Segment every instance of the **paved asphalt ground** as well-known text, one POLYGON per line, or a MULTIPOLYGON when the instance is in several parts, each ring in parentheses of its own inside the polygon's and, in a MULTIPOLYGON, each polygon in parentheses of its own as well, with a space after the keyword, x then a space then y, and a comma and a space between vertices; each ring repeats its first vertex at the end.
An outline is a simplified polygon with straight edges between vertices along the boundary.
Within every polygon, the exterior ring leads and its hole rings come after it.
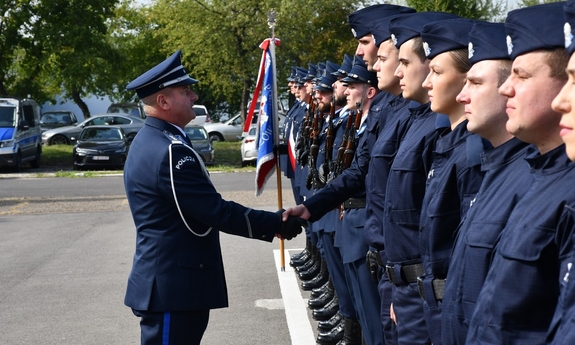
MULTIPOLYGON (((25 344, 139 344, 139 321, 123 303, 126 281, 131 265, 134 248, 135 230, 125 198, 121 176, 90 178, 31 178, 27 175, 1 174, 0 180, 0 297, 0 345, 25 344)), ((303 345, 314 344, 315 321, 310 318, 306 305, 310 293, 299 290, 299 283, 288 264, 289 255, 299 251, 305 244, 304 235, 286 243, 286 272, 281 272, 279 266, 279 242, 270 243, 240 238, 222 233, 221 239, 231 307, 212 311, 210 322, 202 345, 243 344, 303 345)), ((239 173, 211 174, 214 184, 223 197, 252 207, 273 210, 277 210, 276 177, 272 176, 262 196, 256 199, 253 190, 255 173, 239 173)), ((283 206, 291 206, 291 191, 288 180, 283 179, 283 206)))

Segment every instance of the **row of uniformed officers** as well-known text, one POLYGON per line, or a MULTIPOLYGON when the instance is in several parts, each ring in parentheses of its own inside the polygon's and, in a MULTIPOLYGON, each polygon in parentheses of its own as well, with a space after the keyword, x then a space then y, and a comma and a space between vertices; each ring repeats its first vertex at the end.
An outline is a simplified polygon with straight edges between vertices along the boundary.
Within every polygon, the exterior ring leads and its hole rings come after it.
POLYGON ((570 189, 575 180, 575 118, 570 102, 575 100, 575 46, 570 26, 575 25, 575 0, 522 8, 509 12, 504 24, 472 20, 441 12, 416 12, 411 8, 386 4, 370 6, 349 15, 349 24, 358 43, 354 58, 345 55, 341 67, 330 61, 293 68, 288 85, 298 101, 290 108, 284 128, 288 149, 282 167, 291 182, 297 206, 287 210, 285 214, 309 219, 306 250, 293 256, 291 262, 302 281, 302 289, 313 291, 309 303, 318 322, 318 344, 546 344, 575 344, 575 280, 568 278, 574 253, 575 191, 570 189))

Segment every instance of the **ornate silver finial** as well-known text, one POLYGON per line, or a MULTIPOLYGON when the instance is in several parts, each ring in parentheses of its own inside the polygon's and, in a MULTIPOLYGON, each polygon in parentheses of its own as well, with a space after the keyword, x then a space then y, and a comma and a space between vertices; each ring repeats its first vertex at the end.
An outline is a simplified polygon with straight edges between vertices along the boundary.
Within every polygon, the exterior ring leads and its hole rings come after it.
POLYGON ((273 10, 268 11, 268 19, 267 23, 271 30, 272 29, 275 27, 276 23, 277 13, 276 11, 272 9, 273 10))

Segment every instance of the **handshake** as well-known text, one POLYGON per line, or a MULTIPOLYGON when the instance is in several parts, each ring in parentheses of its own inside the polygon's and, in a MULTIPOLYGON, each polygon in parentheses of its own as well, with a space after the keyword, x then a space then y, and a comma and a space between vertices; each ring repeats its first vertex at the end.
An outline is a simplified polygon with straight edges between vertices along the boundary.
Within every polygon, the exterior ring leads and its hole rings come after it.
MULTIPOLYGON (((290 240, 294 238, 302 232, 302 227, 307 228, 307 221, 299 217, 289 215, 285 221, 281 220, 280 226, 278 232, 277 230, 276 236, 282 239, 290 240)), ((282 209, 276 212, 281 218, 286 210, 282 209)))

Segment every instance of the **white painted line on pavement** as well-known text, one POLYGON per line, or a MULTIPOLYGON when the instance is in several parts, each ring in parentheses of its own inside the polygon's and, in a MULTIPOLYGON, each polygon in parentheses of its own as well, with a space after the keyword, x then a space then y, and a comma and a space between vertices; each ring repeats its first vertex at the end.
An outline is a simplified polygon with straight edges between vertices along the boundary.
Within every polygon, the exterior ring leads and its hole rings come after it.
MULTIPOLYGON (((316 345, 315 336, 312 329, 311 323, 308 317, 307 307, 302 297, 296 277, 293 268, 287 264, 284 272, 281 271, 280 262, 280 250, 275 248, 274 253, 280 288, 285 308, 286 317, 291 340, 293 345, 316 345)), ((284 250, 286 260, 289 256, 288 250, 284 250)))

